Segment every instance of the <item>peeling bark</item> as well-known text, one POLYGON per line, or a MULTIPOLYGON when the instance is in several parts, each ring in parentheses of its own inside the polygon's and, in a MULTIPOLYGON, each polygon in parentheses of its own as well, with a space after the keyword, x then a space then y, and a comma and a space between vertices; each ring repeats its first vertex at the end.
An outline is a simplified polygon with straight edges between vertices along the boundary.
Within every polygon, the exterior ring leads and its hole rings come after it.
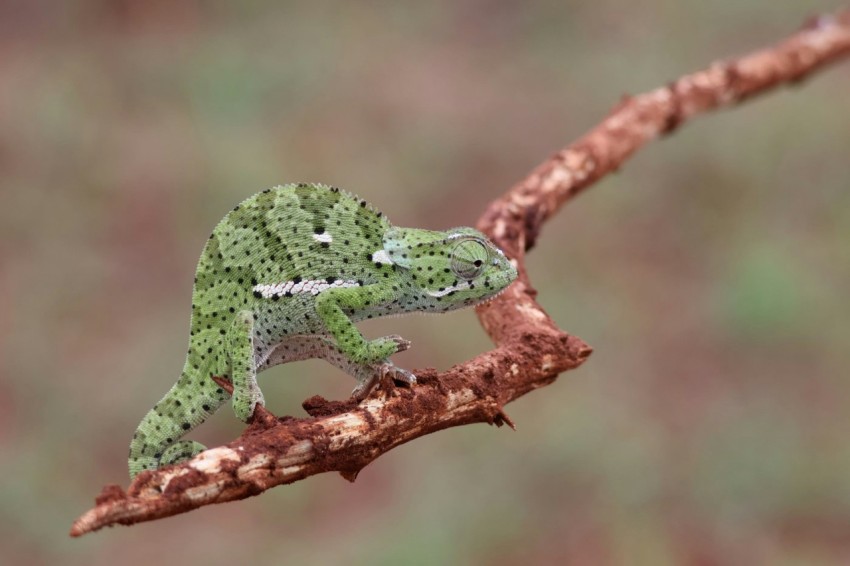
POLYGON ((560 330, 537 303, 524 264, 525 253, 533 247, 543 224, 570 198, 622 165, 629 156, 651 140, 675 130, 696 115, 724 106, 731 106, 783 84, 799 82, 827 64, 850 55, 850 9, 831 17, 819 17, 778 45, 732 60, 718 63, 648 93, 624 99, 596 128, 537 167, 531 174, 488 207, 477 225, 516 261, 521 277, 493 302, 476 309, 482 325, 496 344, 496 348, 439 374, 434 369, 416 370, 419 382, 413 389, 396 387, 387 382, 363 402, 331 402, 315 396, 303 404, 311 418, 275 417, 263 409, 254 415, 254 422, 240 437, 226 446, 210 449, 181 464, 139 474, 125 493, 119 486, 106 485, 93 508, 76 520, 70 534, 77 537, 115 523, 127 525, 182 513, 205 505, 240 499, 323 472, 337 471, 352 482, 363 467, 398 445, 445 428, 474 423, 513 424, 502 407, 533 389, 549 385, 563 372, 580 366, 593 350, 579 339, 560 330))

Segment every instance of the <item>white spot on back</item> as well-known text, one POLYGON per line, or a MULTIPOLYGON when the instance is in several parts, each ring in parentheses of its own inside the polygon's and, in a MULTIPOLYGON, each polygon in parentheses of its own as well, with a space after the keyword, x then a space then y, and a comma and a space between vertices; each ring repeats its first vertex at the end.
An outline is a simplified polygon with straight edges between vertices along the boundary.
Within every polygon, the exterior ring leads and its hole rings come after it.
POLYGON ((334 240, 333 239, 330 233, 325 232, 321 234, 313 234, 313 237, 316 241, 324 243, 330 243, 334 240))
POLYGON ((392 265, 393 263, 387 252, 384 249, 380 249, 372 254, 372 261, 379 263, 385 264, 392 265))

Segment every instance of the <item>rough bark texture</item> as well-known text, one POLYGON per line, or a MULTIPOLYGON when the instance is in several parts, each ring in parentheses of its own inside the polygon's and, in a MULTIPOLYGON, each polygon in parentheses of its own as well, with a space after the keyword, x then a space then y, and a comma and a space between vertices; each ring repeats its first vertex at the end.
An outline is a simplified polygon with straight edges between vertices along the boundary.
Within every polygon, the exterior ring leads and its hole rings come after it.
POLYGON ((240 499, 323 472, 337 471, 352 481, 366 464, 398 445, 445 428, 478 422, 513 426, 502 406, 530 391, 552 383, 560 373, 580 366, 592 350, 579 339, 560 331, 537 303, 524 264, 524 255, 533 245, 543 225, 565 202, 609 172, 616 170, 632 153, 659 135, 669 133, 694 116, 721 106, 730 106, 784 83, 797 82, 830 62, 850 55, 850 9, 831 17, 817 18, 782 43, 735 60, 720 62, 651 92, 624 99, 607 118, 578 141, 552 156, 487 209, 477 225, 518 262, 520 279, 494 301, 478 309, 479 320, 498 347, 441 373, 428 369, 415 371, 420 381, 413 390, 385 384, 362 403, 328 401, 316 396, 303 403, 311 418, 276 418, 265 411, 255 414, 255 423, 231 444, 208 450, 186 463, 140 474, 125 493, 118 485, 105 486, 94 507, 74 522, 70 535, 77 536, 114 524, 127 525, 182 513, 204 505, 240 499))

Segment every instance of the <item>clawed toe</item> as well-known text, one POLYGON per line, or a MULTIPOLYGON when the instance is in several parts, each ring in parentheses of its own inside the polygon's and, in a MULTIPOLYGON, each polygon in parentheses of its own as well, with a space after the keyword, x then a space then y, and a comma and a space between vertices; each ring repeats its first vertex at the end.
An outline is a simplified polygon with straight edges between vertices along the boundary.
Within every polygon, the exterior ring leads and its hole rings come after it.
POLYGON ((396 382, 404 384, 408 386, 413 386, 417 381, 416 376, 411 372, 405 369, 398 367, 388 361, 383 363, 373 366, 373 372, 366 378, 360 381, 353 391, 352 396, 359 401, 365 399, 369 394, 379 383, 384 382, 383 388, 387 388, 390 384, 384 381, 388 378, 396 382))
POLYGON ((401 352, 409 349, 411 345, 410 341, 398 335, 393 335, 386 337, 396 343, 397 347, 396 351, 401 352))
POLYGON ((373 374, 372 376, 364 380, 358 382, 357 386, 352 390, 352 397, 358 401, 361 401, 366 398, 378 382, 378 374, 373 374))
POLYGON ((408 385, 414 385, 417 381, 416 376, 411 372, 402 368, 397 367, 393 366, 388 373, 394 380, 404 383, 408 385))

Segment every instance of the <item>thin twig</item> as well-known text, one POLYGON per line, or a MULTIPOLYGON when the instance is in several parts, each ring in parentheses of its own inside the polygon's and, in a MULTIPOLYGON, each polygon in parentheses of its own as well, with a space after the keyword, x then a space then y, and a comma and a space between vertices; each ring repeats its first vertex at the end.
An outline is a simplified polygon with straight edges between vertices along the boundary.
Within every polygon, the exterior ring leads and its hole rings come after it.
POLYGON ((561 372, 578 367, 592 352, 582 341, 561 331, 537 303, 524 264, 525 252, 533 246, 542 225, 565 202, 609 172, 616 170, 631 154, 656 137, 669 133, 696 115, 723 106, 731 106, 783 84, 798 82, 829 63, 850 55, 850 9, 831 17, 820 17, 778 45, 726 62, 720 62, 649 93, 624 99, 596 128, 537 167, 529 176, 488 207, 478 225, 517 262, 521 278, 492 303, 478 309, 479 320, 498 347, 444 372, 418 370, 419 382, 413 389, 385 385, 363 402, 329 402, 316 396, 303 403, 311 418, 276 418, 264 413, 238 439, 225 446, 207 450, 190 461, 139 475, 126 492, 117 486, 106 486, 94 507, 74 523, 70 535, 77 536, 114 524, 131 524, 182 513, 204 505, 240 499, 323 472, 336 471, 351 481, 365 465, 398 445, 445 428, 479 422, 513 425, 502 406, 530 391, 551 384, 561 372))

